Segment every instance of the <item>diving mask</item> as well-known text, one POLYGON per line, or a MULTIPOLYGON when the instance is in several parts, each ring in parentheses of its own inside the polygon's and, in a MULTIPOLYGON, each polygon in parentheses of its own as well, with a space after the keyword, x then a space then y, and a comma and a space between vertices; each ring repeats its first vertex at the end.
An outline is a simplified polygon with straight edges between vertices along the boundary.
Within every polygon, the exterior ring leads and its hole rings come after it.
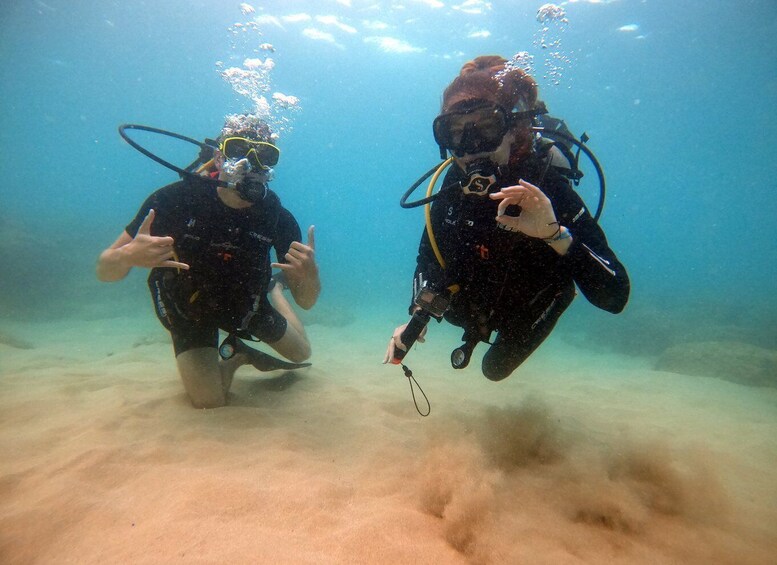
POLYGON ((465 100, 454 105, 451 111, 440 115, 433 121, 433 131, 435 140, 443 152, 447 150, 459 157, 467 154, 488 153, 495 151, 502 142, 503 138, 517 121, 529 119, 543 111, 536 109, 506 111, 502 106, 482 100, 465 100))
POLYGON ((278 162, 280 153, 277 147, 269 143, 261 141, 257 141, 242 137, 229 137, 222 140, 219 145, 219 151, 229 160, 240 160, 244 158, 248 160, 253 170, 266 170, 275 166, 278 162))

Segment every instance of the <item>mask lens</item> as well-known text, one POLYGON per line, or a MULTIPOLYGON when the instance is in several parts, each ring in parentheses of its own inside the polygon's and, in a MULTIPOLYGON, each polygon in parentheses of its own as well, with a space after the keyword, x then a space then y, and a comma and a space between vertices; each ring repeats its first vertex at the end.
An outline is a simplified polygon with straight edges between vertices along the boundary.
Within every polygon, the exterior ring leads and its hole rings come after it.
POLYGON ((266 167, 273 167, 278 163, 279 157, 279 152, 278 148, 271 144, 262 142, 255 144, 254 149, 261 163, 266 167))
POLYGON ((506 114, 499 106, 489 105, 479 105, 473 108, 454 111, 438 116, 433 123, 433 129, 436 142, 444 148, 459 153, 470 154, 494 151, 498 147, 509 128, 506 114))
POLYGON ((221 149, 222 153, 229 159, 240 159, 246 156, 250 148, 247 140, 240 138, 228 138, 223 143, 221 149))
POLYGON ((222 153, 229 159, 237 159, 248 158, 253 167, 263 169, 269 168, 275 166, 279 159, 279 152, 278 148, 269 143, 250 140, 244 138, 235 137, 224 140, 221 146, 222 153))

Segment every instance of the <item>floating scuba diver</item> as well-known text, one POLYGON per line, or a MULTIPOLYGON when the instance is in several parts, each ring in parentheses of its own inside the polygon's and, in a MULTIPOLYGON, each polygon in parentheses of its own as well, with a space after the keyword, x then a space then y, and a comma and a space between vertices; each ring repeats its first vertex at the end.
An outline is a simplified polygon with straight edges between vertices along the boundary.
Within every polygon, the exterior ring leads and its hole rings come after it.
POLYGON ((218 139, 201 142, 175 133, 130 123, 119 128, 120 134, 130 145, 159 163, 179 173, 182 180, 159 189, 146 199, 133 221, 97 261, 97 277, 104 282, 122 280, 133 267, 151 268, 148 282, 158 319, 171 333, 179 373, 193 406, 207 408, 226 405, 234 371, 241 365, 250 364, 261 371, 306 367, 311 349, 305 331, 282 291, 287 287, 296 303, 306 310, 314 306, 321 287, 314 255, 314 227, 308 229, 308 244, 303 244, 298 223, 267 184, 280 155, 268 125, 252 114, 229 115, 218 139), (179 168, 142 147, 127 134, 128 130, 142 130, 175 138, 200 146, 199 158, 186 168, 179 168), (291 362, 278 359, 246 345, 242 340, 263 341, 291 362), (219 347, 219 329, 229 333, 219 347), (270 250, 274 248, 279 262, 271 263, 270 250), (283 276, 272 276, 272 267, 280 269, 283 276))
POLYGON ((576 294, 575 285, 593 305, 615 314, 624 309, 631 288, 626 270, 616 257, 597 222, 603 208, 605 192, 604 176, 594 156, 585 145, 586 137, 575 140, 562 121, 547 116, 533 79, 519 68, 511 67, 499 56, 481 56, 465 64, 443 94, 442 112, 433 122, 433 132, 444 162, 429 171, 405 193, 400 202, 403 207, 426 205, 426 229, 421 238, 415 272, 409 322, 395 329, 383 361, 399 364, 415 341, 423 339, 429 319, 445 320, 464 329, 463 344, 451 353, 452 367, 465 368, 478 342, 491 344, 482 361, 482 373, 494 382, 506 378, 546 339, 576 294), (570 184, 583 177, 577 165, 581 151, 592 161, 600 180, 600 203, 593 217, 570 184), (427 177, 432 176, 426 198, 408 204, 407 198, 427 177), (439 192, 432 194, 439 175, 450 166, 439 192))

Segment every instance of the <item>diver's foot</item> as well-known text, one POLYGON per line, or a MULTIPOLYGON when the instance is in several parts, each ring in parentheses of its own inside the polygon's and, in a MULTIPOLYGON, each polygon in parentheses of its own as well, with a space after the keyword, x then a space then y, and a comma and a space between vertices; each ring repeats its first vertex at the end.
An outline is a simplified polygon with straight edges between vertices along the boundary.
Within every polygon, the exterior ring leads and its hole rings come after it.
POLYGON ((311 366, 311 363, 294 363, 282 360, 248 346, 239 339, 236 342, 235 350, 237 354, 242 354, 246 355, 250 364, 259 371, 288 370, 303 368, 311 366))

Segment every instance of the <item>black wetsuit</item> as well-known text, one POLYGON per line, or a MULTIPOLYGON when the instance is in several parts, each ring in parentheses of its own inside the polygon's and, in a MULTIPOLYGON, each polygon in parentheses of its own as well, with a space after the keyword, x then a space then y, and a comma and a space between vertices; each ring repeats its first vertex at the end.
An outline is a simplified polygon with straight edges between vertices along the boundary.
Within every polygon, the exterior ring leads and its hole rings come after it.
POLYGON ((194 179, 177 182, 159 189, 146 199, 135 218, 125 229, 133 238, 150 208, 155 209, 155 218, 151 228, 151 235, 173 237, 178 260, 189 265, 191 269, 156 268, 151 270, 148 280, 157 315, 164 326, 171 332, 176 355, 193 348, 218 346, 218 328, 230 332, 238 330, 272 344, 284 335, 287 321, 268 303, 267 292, 271 274, 270 247, 274 248, 281 263, 292 242, 301 240, 300 228, 291 213, 282 206, 276 194, 268 190, 263 200, 248 208, 235 209, 225 205, 219 198, 214 184, 194 179))
MULTIPOLYGON (((551 201, 558 221, 570 230, 573 241, 566 255, 560 256, 543 240, 503 229, 495 220, 498 203, 487 196, 466 195, 458 188, 445 191, 446 187, 464 179, 464 174, 455 164, 447 174, 441 192, 431 207, 433 231, 446 266, 444 271, 435 257, 427 232, 423 234, 419 249, 414 290, 420 275, 434 290, 441 291, 455 284, 461 289, 451 296, 451 304, 445 315, 446 320, 465 329, 464 341, 488 340, 492 330, 499 333, 483 360, 482 371, 489 379, 500 380, 508 376, 542 343, 575 296, 575 284, 593 305, 614 313, 621 312, 628 299, 630 287, 627 273, 609 246, 603 232, 565 178, 538 158, 532 157, 522 164, 503 171, 498 177, 497 187, 517 185, 520 178, 539 186, 551 201)), ((513 215, 517 212, 511 205, 506 212, 513 215)))

